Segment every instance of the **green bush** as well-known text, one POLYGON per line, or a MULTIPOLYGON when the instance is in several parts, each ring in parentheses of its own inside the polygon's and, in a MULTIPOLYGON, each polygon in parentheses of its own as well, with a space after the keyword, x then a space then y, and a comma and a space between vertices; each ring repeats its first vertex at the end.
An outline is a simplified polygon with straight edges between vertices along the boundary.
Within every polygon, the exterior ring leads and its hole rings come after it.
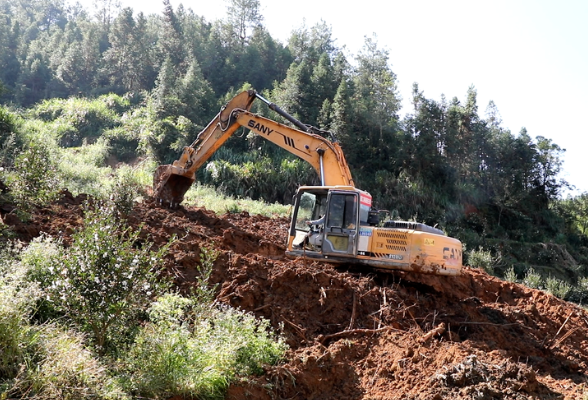
POLYGON ((518 278, 513 265, 511 267, 507 269, 504 275, 504 279, 507 281, 515 283, 516 281, 517 283, 517 278, 518 278))
MULTIPOLYGON (((40 285, 41 290, 46 290, 48 285, 52 282, 52 277, 60 267, 63 256, 63 247, 60 240, 56 240, 50 236, 44 234, 32 240, 19 254, 21 264, 27 268, 27 281, 40 285)), ((64 316, 56 310, 53 302, 47 300, 46 296, 43 296, 38 299, 35 307, 35 311, 32 317, 35 322, 46 322, 52 319, 59 318, 64 316)))
POLYGON ((0 166, 5 167, 12 166, 15 158, 23 145, 23 138, 21 134, 17 133, 17 120, 15 116, 2 106, 0 106, 0 166))
POLYGON ((571 301, 581 304, 585 304, 588 299, 588 277, 581 277, 576 284, 572 289, 569 296, 571 301))
POLYGON ((210 286, 209 282, 214 268, 214 263, 218 257, 219 251, 214 249, 213 245, 207 246, 201 248, 200 259, 200 263, 197 269, 199 274, 196 277, 196 283, 192 293, 198 303, 206 305, 214 301, 216 289, 216 285, 210 286))
POLYGON ((119 162, 131 162, 137 158, 139 154, 138 145, 139 147, 139 136, 133 132, 128 130, 128 126, 124 125, 123 126, 117 127, 104 132, 105 133, 101 136, 110 142, 111 146, 111 155, 119 162))
POLYGON ((117 340, 121 332, 129 332, 137 322, 134 317, 149 304, 149 300, 165 289, 166 282, 160 275, 163 264, 163 255, 169 246, 164 246, 158 252, 151 251, 151 246, 139 241, 140 230, 135 231, 118 222, 112 206, 103 205, 93 209, 89 207, 86 208, 83 228, 73 235, 73 244, 64 250, 60 268, 53 271, 46 283, 51 301, 55 303, 57 308, 79 325, 80 329, 90 334, 100 352, 104 351, 106 345, 117 340))
POLYGON ((0 379, 14 378, 17 374, 21 365, 25 361, 28 350, 35 342, 34 330, 28 323, 29 318, 33 311, 37 300, 41 296, 41 292, 37 285, 30 283, 26 280, 27 270, 26 266, 16 261, 16 255, 13 248, 3 249, 0 259, 0 379))
POLYGON ((525 276, 522 281, 523 284, 528 287, 534 289, 543 289, 544 284, 542 276, 538 273, 532 267, 527 270, 527 271, 525 276))
POLYGON ((174 294, 167 294, 152 305, 149 313, 151 322, 142 329, 126 360, 126 386, 133 388, 136 395, 159 399, 168 398, 175 395, 206 399, 222 399, 230 381, 239 376, 262 373, 264 364, 275 364, 283 357, 286 347, 284 340, 271 333, 269 323, 265 320, 258 320, 252 315, 226 307, 217 307, 210 303, 206 311, 192 299, 186 299, 174 294))
POLYGON ((485 251, 481 246, 476 250, 471 250, 468 254, 468 262, 470 266, 476 268, 480 268, 484 270, 489 274, 494 274, 494 267, 497 260, 492 256, 490 251, 485 251))
POLYGON ((299 185, 317 183, 317 174, 307 163, 301 160, 292 160, 288 158, 273 160, 267 157, 260 157, 238 164, 223 160, 210 161, 202 172, 203 182, 219 187, 222 191, 232 196, 257 200, 262 199, 268 202, 290 203, 299 185))
POLYGON ((571 285, 561 280, 549 276, 545 281, 545 288, 547 292, 559 298, 564 299, 569 295, 572 289, 571 285))
POLYGON ((4 175, 18 208, 21 212, 26 214, 31 210, 33 206, 43 206, 57 198, 60 190, 60 181, 55 162, 53 150, 49 145, 41 141, 31 141, 25 151, 16 158, 13 170, 4 175))
POLYGON ((108 370, 84 345, 84 337, 72 331, 67 331, 55 325, 44 325, 36 328, 36 340, 35 353, 31 355, 29 364, 15 380, 8 391, 12 397, 40 400, 115 399, 126 399, 131 398, 122 391, 116 380, 111 377, 108 370))
POLYGON ((64 147, 76 147, 81 145, 85 138, 93 140, 99 137, 103 132, 120 124, 120 118, 117 114, 128 108, 130 103, 121 97, 114 95, 106 95, 93 100, 72 97, 68 99, 53 99, 44 101, 29 112, 31 116, 61 127, 55 130, 57 141, 64 147))
POLYGON ((132 168, 125 166, 117 169, 113 180, 111 184, 110 195, 110 199, 113 203, 117 211, 124 216, 128 215, 132 210, 136 199, 145 193, 137 175, 132 168))

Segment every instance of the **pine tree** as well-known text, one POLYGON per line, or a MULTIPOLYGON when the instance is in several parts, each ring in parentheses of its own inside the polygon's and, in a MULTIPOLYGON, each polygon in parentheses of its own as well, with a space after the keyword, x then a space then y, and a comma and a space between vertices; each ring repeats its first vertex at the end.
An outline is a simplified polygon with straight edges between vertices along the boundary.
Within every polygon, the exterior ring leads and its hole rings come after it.
POLYGON ((227 0, 227 9, 228 21, 232 29, 234 34, 239 42, 242 50, 248 42, 251 32, 262 23, 263 17, 260 12, 260 4, 259 0, 227 0))

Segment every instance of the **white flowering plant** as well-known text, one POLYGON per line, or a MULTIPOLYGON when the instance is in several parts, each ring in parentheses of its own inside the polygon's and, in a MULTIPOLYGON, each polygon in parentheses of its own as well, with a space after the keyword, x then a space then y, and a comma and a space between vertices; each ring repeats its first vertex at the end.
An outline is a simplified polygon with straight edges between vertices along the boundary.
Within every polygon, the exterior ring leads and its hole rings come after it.
POLYGON ((49 203, 58 197, 60 186, 60 182, 55 161, 54 149, 49 144, 39 141, 32 141, 26 149, 16 158, 13 170, 6 172, 2 171, 3 179, 5 179, 11 191, 12 196, 17 205, 17 211, 20 218, 24 220, 28 219, 29 213, 34 206, 43 206, 49 203))
POLYGON ((113 335, 132 328, 137 315, 150 305, 151 300, 165 291, 169 286, 169 282, 162 276, 163 258, 172 241, 157 251, 152 251, 152 245, 140 238, 141 231, 127 227, 117 220, 114 206, 106 204, 94 207, 86 206, 83 228, 74 234, 71 246, 63 251, 61 263, 52 273, 51 283, 47 290, 50 299, 60 311, 76 323, 93 338, 100 352, 104 352, 113 335))

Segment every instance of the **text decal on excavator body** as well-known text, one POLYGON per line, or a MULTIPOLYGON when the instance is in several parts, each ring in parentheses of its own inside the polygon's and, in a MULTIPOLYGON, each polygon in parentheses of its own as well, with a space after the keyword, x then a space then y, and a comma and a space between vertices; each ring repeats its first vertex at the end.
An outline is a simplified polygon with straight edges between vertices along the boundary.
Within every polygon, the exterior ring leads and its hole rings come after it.
POLYGON ((288 145, 293 148, 296 148, 294 140, 287 136, 283 135, 284 139, 286 145, 288 145))
MULTIPOLYGON (((269 136, 274 130, 259 123, 257 123, 253 120, 249 120, 248 124, 247 124, 249 128, 250 128, 266 135, 269 136)), ((295 142, 293 139, 279 132, 275 132, 283 136, 286 145, 296 149, 295 142)))
POLYGON ((255 123, 255 121, 254 120, 250 120, 248 123, 248 125, 249 127, 258 131, 264 134, 269 135, 273 132, 273 129, 268 128, 270 127, 265 127, 265 126, 259 123, 255 123))
POLYGON ((461 260, 462 258, 462 250, 454 248, 444 247, 443 250, 443 259, 456 259, 461 260))

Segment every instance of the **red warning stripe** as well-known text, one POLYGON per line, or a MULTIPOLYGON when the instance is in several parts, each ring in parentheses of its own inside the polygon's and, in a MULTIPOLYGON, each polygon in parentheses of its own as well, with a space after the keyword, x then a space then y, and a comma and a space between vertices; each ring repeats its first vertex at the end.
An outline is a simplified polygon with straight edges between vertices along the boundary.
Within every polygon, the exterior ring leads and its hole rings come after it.
POLYGON ((372 199, 371 195, 364 194, 360 194, 360 201, 361 205, 365 205, 366 206, 371 207, 372 203, 372 199))

